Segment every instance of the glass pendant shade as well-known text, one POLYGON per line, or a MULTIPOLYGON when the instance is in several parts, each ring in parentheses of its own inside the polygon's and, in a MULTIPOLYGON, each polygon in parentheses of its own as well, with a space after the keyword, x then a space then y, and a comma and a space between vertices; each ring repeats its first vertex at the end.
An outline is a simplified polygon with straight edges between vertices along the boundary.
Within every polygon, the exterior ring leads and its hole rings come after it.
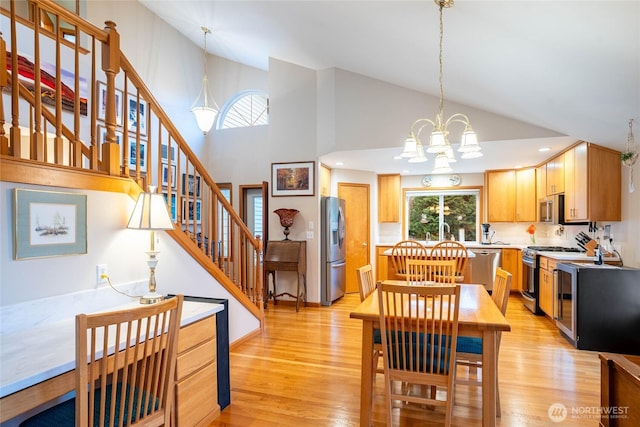
POLYGON ((438 153, 442 152, 446 144, 445 139, 445 135, 443 131, 439 130, 434 130, 431 134, 429 147, 427 148, 427 152, 432 153, 438 153))
POLYGON ((205 134, 212 128, 213 124, 218 113, 216 109, 205 106, 191 108, 191 111, 194 115, 196 119, 197 124, 200 130, 205 134))
POLYGON ((425 162, 428 160, 425 156, 425 154, 423 146, 419 141, 416 146, 417 155, 415 157, 409 158, 408 162, 411 163, 420 163, 425 162))
POLYGON ((404 143, 404 148, 402 154, 401 152, 401 157, 410 158, 414 157, 418 155, 417 148, 417 143, 416 139, 413 134, 412 132, 405 140, 404 143))
POLYGON ((452 168, 450 166, 445 153, 440 153, 436 156, 435 160, 435 164, 433 172, 435 174, 452 172, 452 168))

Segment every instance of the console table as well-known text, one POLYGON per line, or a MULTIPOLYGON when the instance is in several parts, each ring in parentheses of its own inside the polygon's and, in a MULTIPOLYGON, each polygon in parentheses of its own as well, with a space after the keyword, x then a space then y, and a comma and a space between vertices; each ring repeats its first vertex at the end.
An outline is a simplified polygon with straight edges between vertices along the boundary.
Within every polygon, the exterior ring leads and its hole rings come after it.
POLYGON ((264 259, 264 267, 267 280, 264 301, 265 307, 269 298, 273 298, 275 304, 277 304, 277 297, 286 295, 296 299, 296 311, 300 311, 299 310, 301 300, 306 305, 306 241, 282 240, 284 241, 268 241, 266 247, 266 253, 264 259), (276 288, 276 271, 291 271, 297 273, 297 286, 296 295, 287 292, 277 293, 276 288), (272 276, 273 290, 269 290, 269 286, 268 279, 270 274, 272 276))

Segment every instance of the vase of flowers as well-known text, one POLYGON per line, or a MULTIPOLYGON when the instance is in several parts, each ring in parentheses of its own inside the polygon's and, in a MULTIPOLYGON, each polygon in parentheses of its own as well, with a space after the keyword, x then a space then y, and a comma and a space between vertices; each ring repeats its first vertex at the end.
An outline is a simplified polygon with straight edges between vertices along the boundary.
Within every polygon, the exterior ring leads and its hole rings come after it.
POLYGON ((532 224, 527 227, 526 232, 530 235, 531 243, 535 244, 535 234, 536 228, 534 224, 532 224))

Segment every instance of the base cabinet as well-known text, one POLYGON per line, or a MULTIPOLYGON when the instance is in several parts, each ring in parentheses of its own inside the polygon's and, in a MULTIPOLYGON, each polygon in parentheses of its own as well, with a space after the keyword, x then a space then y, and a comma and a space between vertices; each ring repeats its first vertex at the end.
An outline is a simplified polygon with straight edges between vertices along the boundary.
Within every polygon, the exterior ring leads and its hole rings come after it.
POLYGON ((518 292, 522 291, 522 258, 520 249, 510 248, 503 248, 501 252, 501 268, 512 274, 511 287, 511 292, 518 292))
POLYGON ((175 412, 176 426, 206 426, 219 416, 220 408, 218 404, 216 334, 216 316, 210 316, 189 325, 181 329, 178 344, 178 352, 176 372, 176 408, 175 412))

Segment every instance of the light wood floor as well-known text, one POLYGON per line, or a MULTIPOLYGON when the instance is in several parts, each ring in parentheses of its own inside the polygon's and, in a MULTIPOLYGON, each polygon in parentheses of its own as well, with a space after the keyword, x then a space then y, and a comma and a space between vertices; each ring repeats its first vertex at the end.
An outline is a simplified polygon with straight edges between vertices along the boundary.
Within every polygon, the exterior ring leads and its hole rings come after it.
MULTIPOLYGON (((231 404, 211 426, 359 426, 359 408, 361 321, 349 319, 349 313, 359 302, 358 294, 349 294, 329 307, 302 308, 298 314, 292 306, 270 304, 266 315, 266 330, 264 334, 239 345, 231 353, 231 404)), ((502 426, 598 426, 598 419, 587 415, 571 415, 572 408, 582 413, 600 405, 600 367, 597 353, 576 350, 562 337, 549 319, 533 315, 524 308, 519 297, 511 294, 507 315, 513 331, 503 334, 499 360, 499 383, 503 414, 496 424, 502 426), (570 412, 565 421, 555 425, 548 416, 548 408, 555 403, 562 403, 570 412)), ((454 426, 481 426, 481 396, 479 387, 459 385, 455 389, 454 426)), ((394 409, 394 425, 411 426, 439 425, 445 420, 441 408, 434 411, 408 406, 394 409)), ((382 376, 377 377, 373 425, 385 426, 385 411, 382 376)), ((466 368, 460 367, 457 376, 467 376, 466 368)))

